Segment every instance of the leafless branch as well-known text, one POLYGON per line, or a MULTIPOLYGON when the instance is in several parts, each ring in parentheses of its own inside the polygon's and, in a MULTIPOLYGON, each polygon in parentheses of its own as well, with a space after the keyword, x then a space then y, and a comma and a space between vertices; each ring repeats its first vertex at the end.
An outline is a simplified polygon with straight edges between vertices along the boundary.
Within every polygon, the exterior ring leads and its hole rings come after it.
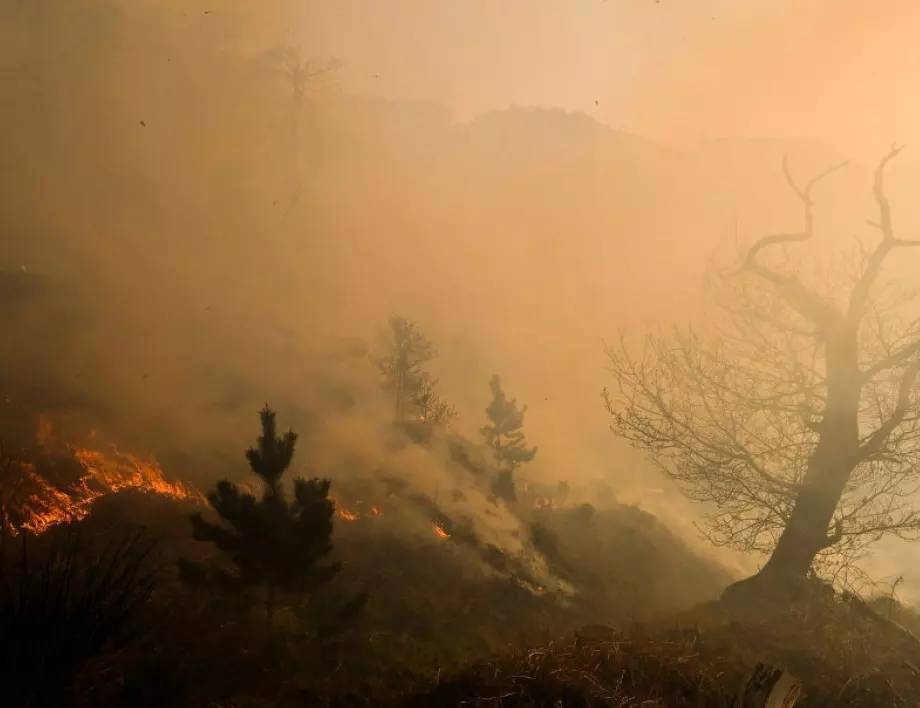
POLYGON ((891 369, 903 364, 909 360, 920 355, 920 338, 911 344, 900 349, 894 352, 866 368, 863 372, 863 378, 866 382, 884 371, 891 369))
POLYGON ((887 164, 901 153, 903 146, 893 145, 889 151, 881 160, 875 170, 873 186, 873 196, 879 210, 879 222, 868 222, 881 232, 882 238, 876 249, 869 254, 862 274, 852 291, 848 313, 848 318, 853 322, 859 321, 863 314, 872 288, 878 279, 883 263, 894 248, 909 246, 920 246, 920 241, 896 238, 893 227, 890 204, 884 190, 884 175, 887 164))
POLYGON ((815 275, 836 291, 845 283, 848 297, 840 306, 803 284, 797 266, 767 265, 765 252, 774 247, 807 242, 814 236, 813 191, 816 185, 848 163, 831 166, 800 187, 790 174, 788 160, 782 165, 787 182, 803 205, 803 231, 762 237, 746 252, 740 277, 711 280, 719 308, 704 330, 647 335, 643 351, 630 350, 624 339, 618 348, 606 347, 619 390, 604 394, 615 432, 636 447, 649 453, 651 461, 692 500, 712 504, 716 510, 705 515, 707 536, 714 544, 769 553, 792 516, 822 435, 839 433, 829 421, 857 419, 857 436, 839 435, 832 446, 835 455, 821 463, 836 476, 837 505, 818 553, 821 566, 838 570, 853 562, 884 534, 920 539, 920 511, 913 510, 912 495, 920 492, 920 411, 913 405, 920 373, 920 327, 913 309, 920 298, 917 289, 899 289, 878 279, 882 263, 893 248, 918 244, 895 237, 883 179, 886 166, 901 150, 894 146, 876 168, 873 192, 880 215, 881 244, 858 255, 853 265, 815 268, 815 275), (846 400, 848 408, 828 411, 832 400, 846 400))
POLYGON ((911 393, 920 372, 920 359, 917 359, 903 371, 898 388, 898 394, 896 406, 893 412, 863 444, 860 448, 860 452, 863 457, 868 457, 876 453, 885 445, 892 433, 903 421, 908 412, 911 402, 911 393))
POLYGON ((814 177, 802 188, 797 185, 789 170, 788 157, 784 157, 783 170, 788 184, 802 202, 804 221, 803 231, 797 232, 764 236, 754 243, 746 255, 744 268, 776 286, 779 292, 789 304, 810 321, 824 329, 830 329, 839 318, 839 314, 834 307, 818 294, 811 291, 794 275, 782 273, 764 266, 759 256, 765 249, 774 246, 805 242, 811 240, 814 234, 814 221, 812 192, 815 186, 828 176, 847 166, 850 162, 841 162, 826 169, 814 177))

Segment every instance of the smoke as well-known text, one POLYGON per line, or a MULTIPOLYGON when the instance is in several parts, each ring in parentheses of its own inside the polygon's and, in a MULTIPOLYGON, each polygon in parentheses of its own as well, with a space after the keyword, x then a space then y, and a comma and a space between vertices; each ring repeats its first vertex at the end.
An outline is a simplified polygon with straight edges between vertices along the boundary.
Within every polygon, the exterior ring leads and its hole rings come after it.
POLYGON ((338 388, 354 406, 337 413, 317 409, 306 415, 294 472, 305 477, 319 475, 332 477, 337 498, 347 508, 358 501, 363 509, 381 509, 386 517, 395 516, 405 532, 431 534, 435 526, 444 539, 460 548, 461 557, 487 575, 513 576, 531 592, 548 592, 565 597, 575 592, 568 582, 556 576, 541 553, 534 547, 529 520, 521 508, 515 512, 490 492, 497 471, 475 449, 449 429, 435 431, 426 445, 413 445, 401 430, 395 430, 389 420, 392 408, 374 387, 374 368, 366 357, 337 382, 338 388))
MULTIPOLYGON (((529 554, 519 523, 486 499, 440 452, 390 448, 386 410, 364 352, 342 353, 358 339, 375 348, 377 330, 392 311, 415 319, 441 352, 435 368, 443 395, 460 408, 454 431, 476 440, 493 372, 528 409, 526 431, 541 452, 524 473, 526 481, 583 484, 602 477, 625 497, 675 519, 693 517, 671 488, 613 438, 598 393, 609 382, 600 338, 697 314, 701 279, 714 249, 732 245, 736 222, 743 237, 787 227, 800 216, 779 172, 784 151, 803 176, 841 156, 872 160, 894 139, 909 140, 917 126, 911 41, 919 13, 904 0, 872 8, 857 2, 612 2, 462 2, 203 2, 76 0, 69 2, 0 0, 0 74, 6 98, 0 117, 0 270, 42 278, 44 295, 3 308, 0 364, 12 399, 71 411, 131 449, 154 451, 169 471, 203 486, 247 474, 241 452, 255 435, 255 411, 267 401, 305 437, 300 460, 347 481, 351 456, 365 469, 394 470, 454 518, 471 517, 482 543, 529 554), (292 86, 273 58, 290 45, 318 67, 337 56, 343 67, 311 85, 299 113, 292 102, 292 86), (339 413, 343 391, 357 402, 352 413, 339 413), (462 503, 446 495, 454 487, 467 495, 462 503)), ((872 213, 867 168, 858 166, 823 194, 821 245, 837 246, 872 213)), ((918 176, 908 160, 891 172, 891 198, 902 230, 920 225, 909 196, 918 176)))

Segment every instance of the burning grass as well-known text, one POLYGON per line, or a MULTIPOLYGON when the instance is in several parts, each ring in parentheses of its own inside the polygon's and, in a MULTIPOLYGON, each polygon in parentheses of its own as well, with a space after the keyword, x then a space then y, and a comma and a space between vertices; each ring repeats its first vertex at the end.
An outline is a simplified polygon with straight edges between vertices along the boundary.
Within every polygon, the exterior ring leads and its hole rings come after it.
POLYGON ((85 473, 64 491, 54 487, 40 476, 33 463, 20 463, 21 474, 27 478, 27 485, 33 489, 21 506, 24 519, 20 528, 40 534, 55 525, 76 521, 86 517, 92 505, 104 496, 127 490, 131 490, 185 500, 205 501, 203 495, 190 487, 179 482, 169 482, 156 461, 144 461, 129 453, 120 452, 114 443, 106 450, 79 448, 68 448, 85 473))
MULTIPOLYGON (((283 645, 277 657, 266 657, 258 620, 239 617, 202 595, 171 580, 170 558, 187 554, 196 546, 187 535, 191 503, 129 490, 101 499, 88 517, 76 525, 98 538, 141 522, 160 540, 161 583, 146 611, 149 631, 113 664, 96 669, 123 676, 108 705, 225 705, 397 706, 465 705, 522 707, 564 705, 595 706, 725 706, 748 670, 759 660, 786 668, 805 681, 804 708, 832 706, 887 708, 915 705, 920 689, 912 666, 920 666, 920 653, 909 635, 839 597, 822 606, 814 598, 797 606, 736 618, 715 603, 641 627, 630 625, 632 613, 622 587, 583 570, 599 562, 588 547, 568 560, 571 576, 594 597, 561 604, 488 571, 467 548, 420 522, 406 530, 402 500, 392 499, 373 515, 373 505, 348 502, 348 510, 368 509, 349 522, 340 516, 335 535, 336 555, 344 562, 339 592, 371 591, 361 621, 336 638, 317 644, 279 618, 283 645), (621 627, 620 640, 589 643, 554 641, 581 625, 601 621, 621 627), (654 640, 672 627, 700 624, 700 640, 693 647, 654 640)), ((635 521, 628 511, 597 513, 587 527, 580 516, 553 509, 541 521, 558 535, 559 553, 570 553, 571 544, 589 533, 633 539, 621 529, 639 523, 649 532, 648 520, 635 521)), ((646 551, 646 568, 625 568, 655 584, 655 570, 669 581, 659 564, 680 560, 646 551)), ((98 698, 107 673, 83 677, 98 698)), ((602 554, 616 547, 595 540, 602 554)))
MULTIPOLYGON (((91 514, 76 524, 88 537, 103 538, 114 529, 135 529, 139 523, 160 540, 156 554, 161 582, 147 611, 149 630, 143 639, 120 658, 115 673, 129 678, 118 692, 134 708, 156 704, 140 698, 148 681, 164 690, 178 682, 175 695, 158 695, 159 705, 203 705, 212 700, 238 704, 241 694, 272 696, 272 705, 360 705, 390 705, 411 693, 420 695, 463 673, 471 661, 508 653, 513 647, 542 646, 586 623, 628 617, 629 606, 617 607, 619 586, 596 578, 587 585, 592 598, 565 602, 538 587, 535 592, 484 562, 479 548, 463 537, 463 528, 442 515, 431 520, 431 507, 397 495, 359 503, 347 494, 337 502, 340 512, 337 518, 334 554, 344 565, 335 591, 346 595, 367 590, 371 594, 359 623, 330 642, 314 645, 279 613, 279 636, 285 637, 279 667, 267 668, 259 622, 252 618, 241 618, 206 595, 176 582, 173 559, 205 552, 190 539, 188 517, 193 503, 126 489, 97 501, 91 514)), ((619 534, 615 512, 599 513, 582 534, 619 534)), ((559 533, 565 533, 568 511, 554 510, 549 514, 560 514, 559 533)), ((581 563, 598 565, 597 557, 575 563, 576 576, 581 563)), ((100 675, 83 679, 86 684, 105 682, 100 675)), ((666 562, 665 557, 648 554, 647 562, 666 562)))
MULTIPOLYGON (((187 500, 202 503, 206 501, 203 495, 189 485, 168 480, 159 464, 154 459, 144 460, 133 454, 121 451, 115 443, 97 447, 84 446, 54 440, 52 423, 47 416, 40 416, 35 445, 24 449, 23 459, 5 458, 0 489, 2 496, 0 507, 0 521, 6 531, 14 534, 23 531, 40 534, 57 525, 75 522, 85 518, 94 504, 101 498, 127 490, 159 495, 178 500, 187 500)), ((98 440, 97 433, 91 432, 88 439, 98 440)))
POLYGON ((83 677, 99 702, 103 682, 112 688, 111 705, 206 705, 210 700, 242 706, 241 695, 262 696, 250 705, 422 705, 539 706, 721 706, 753 664, 762 661, 788 668, 806 682, 802 706, 901 707, 920 694, 920 649, 909 635, 837 598, 825 606, 814 601, 767 616, 732 618, 714 605, 695 609, 692 620, 702 626, 702 640, 692 648, 648 640, 674 625, 687 626, 689 614, 656 623, 658 630, 631 634, 631 639, 589 644, 556 641, 581 625, 602 622, 626 630, 636 618, 670 613, 716 595, 730 579, 723 571, 695 557, 649 515, 622 505, 607 509, 541 507, 513 512, 530 545, 545 561, 550 574, 571 584, 577 592, 564 596, 538 582, 514 554, 484 540, 463 517, 453 518, 433 499, 400 485, 368 485, 362 502, 355 489, 337 489, 335 555, 343 564, 341 593, 371 592, 362 619, 338 637, 316 644, 280 612, 282 646, 277 657, 265 657, 259 622, 177 583, 174 560, 203 552, 190 538, 188 515, 203 498, 196 490, 168 481, 160 467, 114 448, 53 444, 44 427, 42 452, 21 475, 42 492, 19 507, 29 521, 21 527, 50 537, 68 530, 52 528, 66 521, 98 540, 142 524, 160 541, 155 558, 161 581, 144 610, 149 631, 114 659, 83 677), (116 683, 105 679, 111 671, 120 676, 116 683))

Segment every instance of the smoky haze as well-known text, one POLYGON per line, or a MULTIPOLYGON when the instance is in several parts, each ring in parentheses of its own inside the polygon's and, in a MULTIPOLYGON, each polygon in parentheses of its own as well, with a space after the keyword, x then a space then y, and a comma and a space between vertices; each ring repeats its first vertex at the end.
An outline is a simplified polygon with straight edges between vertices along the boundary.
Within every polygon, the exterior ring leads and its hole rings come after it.
MULTIPOLYGON (((787 228, 799 214, 781 179, 780 160, 786 152, 802 176, 846 156, 868 166, 894 140, 919 144, 920 105, 914 97, 918 66, 910 57, 920 12, 912 3, 754 1, 441 2, 220 2, 0 0, 0 67, 4 96, 0 118, 0 266, 47 275, 59 300, 80 314, 66 337, 34 323, 58 321, 37 305, 14 310, 11 331, 28 327, 42 336, 3 345, 9 369, 95 402, 114 433, 153 448, 228 447, 236 464, 254 426, 254 408, 266 400, 279 408, 283 422, 307 423, 328 379, 344 380, 373 395, 372 367, 333 356, 356 337, 372 348, 391 311, 414 318, 438 347, 442 393, 459 407, 458 430, 475 437, 482 422, 490 374, 499 372, 509 393, 528 405, 527 432, 541 450, 528 474, 542 481, 607 479, 624 499, 646 505, 691 538, 693 511, 612 437, 598 393, 609 382, 600 338, 685 319, 696 312, 703 275, 714 259, 733 255, 736 238, 787 228), (335 56, 343 65, 311 82, 292 128, 292 91, 275 49, 299 45, 302 58, 322 65, 335 56)), ((868 167, 857 165, 822 192, 820 242, 835 247, 872 216, 868 167)), ((891 196, 901 230, 920 226, 912 198, 920 174, 908 159, 891 170, 891 196)), ((356 432, 326 435, 342 448, 356 444, 356 432)), ((191 471, 197 482, 211 482, 212 474, 191 471)))

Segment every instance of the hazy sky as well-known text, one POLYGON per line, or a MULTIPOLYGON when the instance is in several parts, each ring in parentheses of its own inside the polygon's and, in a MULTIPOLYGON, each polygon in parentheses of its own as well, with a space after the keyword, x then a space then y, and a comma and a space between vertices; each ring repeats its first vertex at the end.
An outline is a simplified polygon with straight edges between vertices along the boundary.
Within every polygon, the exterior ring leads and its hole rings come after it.
MULTIPOLYGON (((16 110, 0 111, 0 161, 8 164, 1 214, 13 239, 0 242, 0 260, 69 273, 80 262, 113 292, 112 335, 87 331, 84 338, 118 365, 96 368, 100 379, 128 403, 137 427, 171 440, 140 413, 144 401, 155 414, 174 410, 178 394, 207 401, 252 376, 252 390, 309 398, 281 375, 302 368, 299 348, 273 368, 261 354, 294 343, 310 352, 318 333, 368 337, 393 308, 417 318, 442 349, 444 391, 460 408, 473 435, 479 428, 490 373, 501 371, 511 392, 529 405, 528 429, 542 449, 536 465, 554 477, 610 476, 621 494, 641 500, 660 480, 634 474, 634 462, 620 463, 598 393, 609 381, 600 340, 647 317, 686 307, 710 248, 732 246, 732 220, 738 218, 743 236, 786 225, 800 214, 781 183, 780 154, 755 143, 707 147, 699 161, 628 139, 606 141, 588 121, 517 115, 510 125, 534 130, 525 149, 538 154, 544 135, 585 137, 591 154, 550 152, 555 163, 532 169, 524 154, 498 155, 508 136, 484 129, 469 138, 470 165, 451 152, 464 131, 419 137, 420 117, 405 109, 391 126, 364 101, 320 101, 303 136, 313 139, 303 198, 291 199, 288 87, 227 58, 225 51, 256 55, 280 43, 301 44, 306 56, 344 61, 334 80, 341 92, 441 103, 460 120, 512 105, 554 107, 586 112, 610 126, 683 146, 704 137, 799 137, 823 140, 845 155, 875 161, 893 140, 909 143, 908 161, 920 154, 919 0, 259 0, 85 0, 68 14, 49 1, 28 5, 0 2, 0 49, 23 64, 2 65, 16 110), (263 249, 277 253, 270 269, 249 267, 263 249), (96 5, 122 7, 121 15, 87 14, 96 5), (36 145, 54 159, 35 159, 36 145)), ((872 213, 868 174, 854 170, 835 177, 821 194, 827 244, 872 213)), ((896 167, 890 187, 900 229, 920 229, 914 194, 918 173, 896 167)), ((654 510, 689 528, 691 516, 666 505, 654 510)), ((796 175, 824 167, 795 157, 796 175)))
POLYGON ((920 73, 920 3, 909 0, 526 0, 306 0, 297 3, 289 26, 272 28, 307 46, 318 56, 335 53, 347 63, 340 82, 345 89, 444 102, 461 118, 491 108, 533 104, 584 110, 614 126, 675 141, 729 135, 820 136, 846 151, 875 155, 893 140, 911 142, 920 136, 920 98, 916 90, 920 73))

